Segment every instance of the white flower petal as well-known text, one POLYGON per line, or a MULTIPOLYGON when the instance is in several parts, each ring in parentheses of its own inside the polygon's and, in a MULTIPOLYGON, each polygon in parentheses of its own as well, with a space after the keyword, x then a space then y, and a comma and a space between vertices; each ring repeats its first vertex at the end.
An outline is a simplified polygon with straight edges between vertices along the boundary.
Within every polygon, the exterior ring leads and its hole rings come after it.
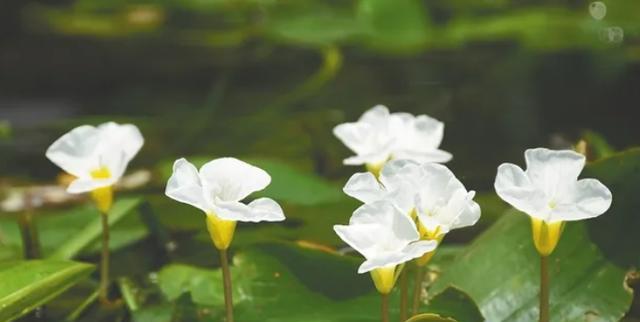
POLYGON ((552 209, 551 216, 551 220, 563 220, 568 221, 586 219, 596 217, 602 214, 608 210, 612 201, 612 195, 609 189, 596 179, 582 179, 577 182, 568 197, 569 199, 559 202, 557 206, 552 209))
POLYGON ((98 160, 94 158, 94 152, 99 143, 100 136, 98 131, 94 126, 84 125, 75 128, 65 134, 55 141, 46 151, 46 157, 65 171, 77 177, 88 177, 90 172, 99 167, 98 160))
POLYGON ((386 129, 388 121, 390 115, 389 111, 387 107, 383 105, 377 105, 366 111, 360 118, 358 122, 369 124, 376 128, 382 128, 386 129))
POLYGON ((406 149, 399 150, 395 150, 393 153, 394 158, 399 159, 407 159, 412 160, 416 162, 423 163, 445 163, 451 160, 453 156, 451 153, 439 149, 435 149, 427 151, 418 151, 406 149))
POLYGON ((362 263, 358 269, 359 274, 365 273, 375 269, 394 265, 398 265, 420 257, 426 253, 434 250, 437 246, 437 242, 433 241, 428 241, 418 241, 408 245, 399 252, 391 252, 369 259, 362 263))
POLYGON ((365 224, 353 225, 334 225, 334 230, 339 237, 347 244, 366 258, 371 257, 376 255, 376 250, 375 246, 379 241, 376 235, 376 232, 380 231, 382 227, 377 224, 365 224))
POLYGON ((456 229, 475 225, 481 216, 481 210, 479 205, 475 201, 471 200, 471 196, 466 202, 466 204, 463 210, 453 222, 451 225, 450 229, 456 229))
POLYGON ((204 199, 204 191, 200 181, 198 171, 195 166, 183 158, 176 160, 173 166, 173 172, 167 183, 165 194, 169 197, 180 202, 188 204, 200 209, 206 213, 211 212, 214 208, 204 199))
POLYGON ((230 201, 218 201, 215 205, 215 214, 221 218, 227 220, 231 220, 245 222, 256 222, 267 221, 272 222, 285 220, 285 217, 281 208, 274 200, 267 198, 259 198, 246 205, 240 202, 230 201))
POLYGON ((369 172, 357 173, 351 176, 350 178, 343 188, 343 191, 348 195, 364 203, 369 203, 383 199, 386 193, 384 189, 377 180, 374 175, 369 172))
POLYGON ((200 172, 201 182, 206 192, 205 196, 210 202, 215 203, 215 197, 223 201, 239 201, 245 198, 252 193, 263 189, 268 186, 271 181, 271 177, 264 170, 234 158, 221 158, 210 161, 201 167, 200 172))
MULTIPOLYGON (((498 170, 494 185, 495 190, 499 197, 515 208, 532 216, 543 216, 546 205, 544 193, 535 186, 530 180, 526 173, 519 167, 513 164, 505 163, 498 167, 498 170)), ((539 219, 546 219, 544 217, 539 219)))
POLYGON ((108 122, 98 126, 98 130, 100 131, 101 139, 99 143, 99 149, 101 154, 109 154, 115 151, 121 151, 124 155, 123 159, 125 163, 124 168, 126 168, 126 166, 140 150, 144 143, 144 139, 140 131, 135 125, 129 124, 123 124, 121 125, 114 122, 108 122))
POLYGON ((529 178, 531 183, 541 190, 548 196, 557 196, 566 193, 569 188, 577 179, 585 164, 585 156, 570 150, 564 150, 556 151, 543 148, 536 148, 534 149, 529 149, 525 151, 525 159, 527 167, 526 173, 529 178))
POLYGON ((110 186, 114 184, 116 180, 112 178, 106 179, 79 178, 78 178, 70 183, 70 184, 67 188, 68 193, 76 194, 88 192, 92 191, 98 188, 106 187, 110 186))

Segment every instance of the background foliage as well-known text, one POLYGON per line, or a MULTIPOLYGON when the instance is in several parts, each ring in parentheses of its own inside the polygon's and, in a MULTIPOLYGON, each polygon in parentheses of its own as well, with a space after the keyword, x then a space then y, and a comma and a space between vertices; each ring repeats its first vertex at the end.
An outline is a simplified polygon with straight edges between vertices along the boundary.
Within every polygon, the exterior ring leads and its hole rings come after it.
POLYGON ((638 105, 640 2, 632 0, 603 1, 607 11, 589 1, 351 0, 236 0, 136 1, 77 0, 59 1, 30 0, 0 3, 0 201, 23 195, 30 187, 54 184, 59 171, 44 158, 44 150, 55 138, 75 125, 113 120, 138 124, 147 142, 129 169, 150 171, 151 180, 143 186, 119 194, 119 201, 111 214, 114 285, 112 292, 125 300, 123 307, 108 311, 94 304, 97 275, 90 264, 98 261, 99 218, 91 205, 79 200, 52 207, 35 207, 32 212, 41 242, 41 261, 24 261, 16 212, 0 212, 0 320, 21 315, 23 321, 220 321, 221 299, 217 261, 199 212, 161 196, 173 160, 184 155, 198 163, 220 156, 239 156, 269 171, 274 183, 262 193, 283 203, 288 220, 282 224, 240 225, 232 248, 239 321, 376 321, 378 300, 367 276, 355 275, 358 259, 346 253, 330 226, 346 222, 358 203, 342 195, 339 188, 357 168, 343 166, 340 161, 350 153, 330 134, 333 125, 355 119, 366 109, 381 102, 395 111, 426 113, 446 122, 444 149, 455 154, 449 165, 469 189, 477 190, 484 217, 476 227, 451 233, 429 269, 429 302, 420 310, 463 321, 531 321, 535 313, 537 266, 525 217, 507 208, 491 191, 496 168, 503 161, 522 163, 522 150, 534 146, 566 148, 581 138, 587 140, 591 162, 583 175, 600 179, 615 193, 611 211, 597 219, 568 225, 552 263, 552 314, 557 321, 639 321, 640 306, 632 291, 638 284, 638 197, 640 158, 636 145, 640 134, 635 111, 638 105))

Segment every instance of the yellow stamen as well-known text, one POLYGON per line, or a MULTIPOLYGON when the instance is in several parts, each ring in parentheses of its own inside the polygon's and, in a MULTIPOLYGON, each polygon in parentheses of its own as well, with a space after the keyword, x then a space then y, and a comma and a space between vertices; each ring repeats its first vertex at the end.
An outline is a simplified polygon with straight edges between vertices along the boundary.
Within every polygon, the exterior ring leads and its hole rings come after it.
POLYGON ((228 220, 223 220, 213 213, 208 213, 206 217, 206 221, 208 230, 211 238, 216 248, 220 250, 224 250, 228 248, 232 241, 234 234, 236 226, 236 221, 228 220))
MULTIPOLYGON (((98 209, 101 213, 106 215, 112 207, 113 201, 113 191, 112 186, 108 186, 104 187, 98 188, 91 191, 91 196, 95 203, 98 209)), ((90 173, 93 179, 107 179, 111 177, 111 173, 107 167, 103 166, 95 170, 90 173)))
POLYGON ((368 163, 365 165, 367 170, 368 171, 372 173, 376 178, 379 178, 380 173, 382 169, 386 162, 379 162, 381 163, 372 164, 368 163))
MULTIPOLYGON (((433 240, 440 244, 445 234, 440 233, 440 226, 436 227, 436 229, 432 230, 426 228, 420 223, 418 223, 418 227, 420 235, 422 240, 433 240)), ((426 253, 416 260, 416 264, 419 266, 425 266, 431 259, 435 254, 436 250, 434 249, 433 251, 426 253)))
POLYGON ((557 245, 565 223, 561 221, 551 223, 532 217, 532 232, 534 244, 540 255, 547 256, 552 253, 557 245))
POLYGON ((370 272, 372 279, 377 290, 382 294, 389 294, 393 288, 395 283, 396 278, 395 271, 396 266, 394 265, 392 266, 384 267, 375 269, 370 272))

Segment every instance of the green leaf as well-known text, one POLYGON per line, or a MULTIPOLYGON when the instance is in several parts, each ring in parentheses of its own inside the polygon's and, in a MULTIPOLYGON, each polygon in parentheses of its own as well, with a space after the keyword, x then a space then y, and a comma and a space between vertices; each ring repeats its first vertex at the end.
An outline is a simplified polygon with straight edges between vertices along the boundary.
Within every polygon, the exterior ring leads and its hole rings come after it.
POLYGON ((396 0, 392 1, 384 0, 360 0, 357 9, 357 16, 367 32, 367 45, 373 48, 386 51, 399 52, 409 51, 413 52, 424 48, 428 41, 430 27, 427 19, 426 10, 421 1, 417 0, 396 0))
POLYGON ((412 317, 405 322, 457 322, 456 320, 449 318, 445 318, 440 316, 440 315, 428 313, 424 313, 426 314, 419 314, 412 317))
MULTIPOLYGON (((82 230, 74 232, 67 237, 66 241, 51 254, 48 258, 55 259, 68 259, 72 258, 97 240, 98 240, 102 233, 102 228, 101 219, 97 213, 92 220, 82 230)), ((141 198, 122 198, 115 203, 108 215, 109 226, 113 226, 130 213, 132 213, 141 202, 141 198)))
POLYGON ((266 35, 279 41, 297 44, 317 46, 325 46, 338 43, 355 37, 362 34, 364 30, 361 25, 355 18, 354 13, 348 10, 326 7, 328 6, 315 6, 311 8, 308 6, 298 6, 297 10, 283 10, 284 8, 276 8, 266 28, 266 35))
MULTIPOLYGON (((313 205, 338 201, 344 198, 339 187, 314 174, 300 170, 282 161, 273 159, 257 158, 247 158, 242 161, 244 161, 263 169, 271 175, 272 181, 270 185, 264 190, 251 195, 253 197, 267 196, 278 201, 301 205, 313 205)), ((196 156, 186 158, 198 168, 205 163, 213 159, 213 157, 196 156)), ((164 163, 159 169, 166 181, 172 173, 173 160, 169 163, 164 163)))
MULTIPOLYGON (((469 294, 476 302, 487 321, 534 321, 538 319, 539 257, 532 244, 529 220, 527 216, 511 210, 462 252, 452 264, 442 268, 443 273, 433 284, 429 291, 437 293, 453 284, 469 294)), ((625 269, 611 263, 589 239, 585 224, 581 222, 569 222, 566 226, 557 249, 551 256, 550 262, 551 290, 551 320, 574 322, 589 320, 598 321, 618 321, 631 305, 632 293, 624 288, 625 269)))
MULTIPOLYGON (((84 254, 93 254, 99 251, 100 245, 99 234, 95 235, 98 226, 97 233, 101 232, 99 213, 92 204, 88 203, 69 208, 59 209, 40 209, 34 213, 34 223, 37 228, 41 245, 43 250, 44 258, 50 255, 59 256, 75 256, 79 250, 84 254), (62 247, 70 247, 63 251, 76 253, 66 255, 62 254, 62 247), (93 227, 93 237, 87 234, 90 226, 93 227), (71 246, 72 241, 78 242, 71 246)), ((115 250, 131 244, 144 238, 148 234, 148 230, 138 216, 128 216, 133 213, 130 202, 131 198, 122 198, 114 204, 113 214, 110 219, 111 227, 110 249, 115 250)), ((0 215, 0 234, 3 244, 0 248, 0 258, 17 259, 22 258, 22 243, 15 214, 0 215)), ((62 260, 64 257, 55 257, 62 260)))
MULTIPOLYGON (((279 243, 256 246, 234 256, 231 268, 234 288, 235 312, 239 321, 265 321, 269 322, 308 321, 350 321, 357 322, 374 321, 379 319, 380 296, 375 290, 368 274, 356 274, 361 259, 349 256, 343 256, 279 243)), ((212 270, 178 264, 163 267, 158 276, 158 283, 164 295, 170 300, 176 300, 188 293, 193 302, 202 306, 213 307, 212 312, 221 312, 223 304, 221 275, 219 270, 212 270)), ((482 321, 477 308, 466 295, 455 289, 448 289, 435 296, 431 304, 425 309, 440 314, 449 314, 461 321, 482 321)), ((397 292, 392 295, 390 308, 392 316, 398 316, 399 296, 397 292)))
POLYGON ((588 131, 583 132, 582 137, 587 143, 588 151, 595 159, 599 159, 604 157, 608 157, 614 154, 615 150, 607 141, 602 135, 596 132, 588 130, 588 131))
POLYGON ((637 233, 640 226, 640 217, 638 213, 640 206, 640 199, 638 195, 640 188, 640 148, 636 148, 610 156, 592 163, 587 166, 582 176, 586 178, 592 177, 598 179, 611 190, 613 197, 611 208, 604 214, 587 222, 590 237, 604 253, 605 257, 622 267, 640 267, 640 254, 637 247, 640 243, 640 234, 637 233))
POLYGON ((35 308, 51 300, 88 275, 94 270, 93 265, 68 261, 40 260, 8 262, 0 264, 0 308, 0 321, 7 321, 15 319, 26 314, 35 308))

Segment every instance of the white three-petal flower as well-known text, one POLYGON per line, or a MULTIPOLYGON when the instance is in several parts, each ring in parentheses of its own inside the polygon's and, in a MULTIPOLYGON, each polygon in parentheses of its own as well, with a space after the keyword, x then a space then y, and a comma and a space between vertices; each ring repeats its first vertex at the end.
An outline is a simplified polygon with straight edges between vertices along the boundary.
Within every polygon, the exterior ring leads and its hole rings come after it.
POLYGON ((425 115, 414 116, 408 113, 390 113, 385 106, 377 105, 363 114, 357 122, 339 124, 332 132, 348 147, 357 155, 345 159, 344 163, 348 165, 360 165, 364 164, 379 165, 390 159, 407 159, 419 162, 448 162, 451 158, 451 154, 442 150, 438 149, 443 137, 444 127, 443 123, 425 115))
POLYGON ((221 158, 210 161, 197 170, 195 166, 182 157, 174 163, 172 175, 168 181, 165 193, 170 198, 196 207, 208 214, 214 214, 222 219, 247 222, 274 221, 281 221, 285 219, 282 209, 274 200, 267 198, 258 198, 247 204, 240 202, 254 192, 262 190, 270 184, 272 178, 263 170, 234 158, 221 158))
POLYGON ((363 205, 354 212, 348 225, 335 225, 334 229, 340 238, 367 259, 359 268, 357 273, 365 273, 378 268, 388 267, 400 264, 419 257, 426 253, 434 250, 438 244, 434 241, 419 241, 420 236, 411 218, 401 212, 391 203, 387 201, 379 201, 363 205))
POLYGON ((430 233, 437 233, 435 237, 447 233, 451 230, 474 225, 479 220, 481 213, 480 206, 472 199, 475 195, 475 191, 467 191, 464 186, 447 167, 439 164, 430 163, 428 164, 416 165, 419 169, 420 175, 418 181, 415 207, 417 212, 420 224, 430 233))
POLYGON ((499 166, 494 186, 497 193, 502 199, 517 209, 535 218, 549 222, 580 220, 595 217, 602 214, 609 208, 612 201, 612 195, 608 188, 596 179, 577 179, 585 164, 585 156, 570 150, 562 150, 556 151, 543 148, 525 150, 526 171, 511 163, 505 163, 499 166))
POLYGON ((123 176, 128 164, 142 147, 144 140, 139 130, 135 125, 127 124, 121 125, 113 122, 109 122, 96 126, 84 125, 73 129, 54 142, 46 151, 46 157, 58 166, 77 178, 68 186, 68 193, 79 193, 88 192, 96 189, 113 185, 123 176))

